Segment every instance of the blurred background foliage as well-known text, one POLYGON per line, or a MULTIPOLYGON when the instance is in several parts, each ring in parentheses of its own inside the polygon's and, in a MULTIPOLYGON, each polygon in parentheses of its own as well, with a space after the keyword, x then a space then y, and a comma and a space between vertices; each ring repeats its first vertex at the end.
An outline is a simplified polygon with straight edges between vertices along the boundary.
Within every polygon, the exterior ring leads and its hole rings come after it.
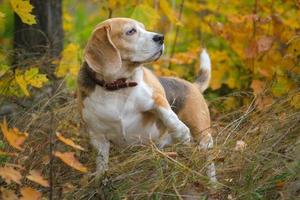
MULTIPOLYGON (((250 103, 249 96, 256 96, 256 104, 261 108, 273 102, 274 98, 284 95, 299 88, 300 82, 299 74, 300 70, 300 3, 296 0, 247 0, 243 1, 229 0, 136 0, 132 1, 120 0, 63 0, 63 7, 64 48, 59 59, 50 61, 56 66, 55 72, 56 78, 64 78, 68 91, 73 92, 76 87, 76 76, 82 61, 82 52, 94 26, 102 21, 111 17, 128 17, 136 19, 144 23, 147 29, 164 34, 166 51, 160 60, 147 66, 153 69, 157 75, 178 76, 193 81, 199 70, 199 53, 203 47, 207 48, 212 60, 212 80, 206 96, 212 101, 217 97, 232 94, 223 99, 222 104, 218 104, 218 110, 227 111, 250 103)), ((2 0, 0 7, 0 87, 2 95, 30 96, 30 87, 40 88, 45 84, 51 84, 45 75, 39 73, 39 67, 36 63, 25 69, 10 70, 14 59, 11 55, 14 28, 13 9, 20 17, 32 19, 32 16, 25 16, 33 10, 29 6, 18 12, 13 5, 14 0, 2 0)), ((291 104, 299 108, 300 96, 298 92, 291 100, 291 104)))

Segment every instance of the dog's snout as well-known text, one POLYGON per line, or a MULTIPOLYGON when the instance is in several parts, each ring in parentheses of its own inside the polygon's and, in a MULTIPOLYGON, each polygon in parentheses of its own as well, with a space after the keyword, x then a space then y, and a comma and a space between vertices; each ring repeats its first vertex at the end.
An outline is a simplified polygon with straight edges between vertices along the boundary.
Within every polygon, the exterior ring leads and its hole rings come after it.
POLYGON ((152 38, 154 42, 156 42, 160 44, 163 44, 164 40, 164 35, 160 34, 157 34, 152 38))

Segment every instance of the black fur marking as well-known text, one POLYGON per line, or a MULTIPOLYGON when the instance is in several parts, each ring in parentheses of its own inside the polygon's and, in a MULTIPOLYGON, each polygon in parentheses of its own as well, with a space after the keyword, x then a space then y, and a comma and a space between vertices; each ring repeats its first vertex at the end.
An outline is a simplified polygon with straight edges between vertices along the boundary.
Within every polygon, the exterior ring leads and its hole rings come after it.
POLYGON ((89 67, 87 63, 85 61, 82 65, 81 70, 80 68, 78 79, 78 83, 81 87, 86 88, 90 90, 93 90, 95 88, 96 84, 96 83, 90 76, 88 72, 88 67, 89 67))
POLYGON ((174 78, 168 77, 159 77, 159 80, 162 85, 164 88, 167 98, 168 101, 173 111, 177 114, 182 108, 185 102, 187 96, 189 92, 188 86, 185 83, 174 78))

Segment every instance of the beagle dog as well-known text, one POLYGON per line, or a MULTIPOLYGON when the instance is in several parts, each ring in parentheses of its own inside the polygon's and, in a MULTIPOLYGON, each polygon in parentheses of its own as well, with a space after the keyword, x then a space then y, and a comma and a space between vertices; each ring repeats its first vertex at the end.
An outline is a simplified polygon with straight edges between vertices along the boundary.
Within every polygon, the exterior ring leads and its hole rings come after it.
MULTIPOLYGON (((109 150, 111 142, 120 147, 137 144, 155 143, 161 148, 174 142, 189 144, 192 140, 199 143, 200 147, 205 150, 213 147, 210 125, 210 114, 202 93, 209 85, 211 70, 210 58, 204 49, 200 56, 201 66, 198 78, 194 84, 181 79, 172 77, 157 77, 148 69, 142 65, 157 60, 162 55, 164 48, 164 35, 147 31, 142 23, 129 18, 111 18, 97 25, 93 31, 84 51, 84 62, 78 75, 78 94, 81 116, 90 138, 91 143, 98 152, 97 161, 97 171, 101 174, 108 168, 109 150)), ((211 162, 208 167, 208 175, 211 181, 216 182, 215 164, 211 162)))

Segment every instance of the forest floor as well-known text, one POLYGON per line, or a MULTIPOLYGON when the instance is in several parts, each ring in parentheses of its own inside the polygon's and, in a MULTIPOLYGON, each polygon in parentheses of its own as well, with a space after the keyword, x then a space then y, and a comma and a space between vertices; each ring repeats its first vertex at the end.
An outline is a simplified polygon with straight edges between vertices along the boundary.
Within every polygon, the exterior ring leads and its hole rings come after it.
MULTIPOLYGON (((18 127, 30 134, 24 145, 25 150, 14 157, 8 158, 4 161, 9 165, 21 166, 24 174, 33 169, 39 169, 50 182, 50 188, 43 187, 24 179, 22 184, 37 188, 46 197, 52 195, 54 199, 210 199, 299 199, 300 193, 300 111, 292 107, 289 103, 291 96, 281 97, 268 106, 258 109, 253 100, 250 105, 225 114, 213 115, 212 120, 213 134, 215 146, 208 154, 213 155, 217 170, 218 183, 214 186, 210 184, 205 174, 205 170, 208 163, 205 159, 207 155, 195 145, 188 146, 176 145, 160 150, 154 145, 129 147, 121 150, 113 147, 110 157, 109 170, 101 180, 96 181, 93 173, 95 169, 95 153, 89 144, 88 139, 81 129, 76 100, 71 96, 66 96, 61 90, 49 98, 43 98, 28 109, 19 112, 8 119, 10 127, 18 127), (73 152, 80 162, 90 170, 86 173, 82 173, 66 165, 60 160, 53 156, 52 151, 73 152), (75 150, 59 141, 55 135, 56 131, 61 133, 86 149, 86 151, 75 150)), ((17 190, 18 185, 6 185, 0 181, 6 187, 17 190)), ((8 144, 3 148, 7 151, 14 151, 8 144)), ((210 107, 213 107, 215 102, 210 102, 210 107)))

